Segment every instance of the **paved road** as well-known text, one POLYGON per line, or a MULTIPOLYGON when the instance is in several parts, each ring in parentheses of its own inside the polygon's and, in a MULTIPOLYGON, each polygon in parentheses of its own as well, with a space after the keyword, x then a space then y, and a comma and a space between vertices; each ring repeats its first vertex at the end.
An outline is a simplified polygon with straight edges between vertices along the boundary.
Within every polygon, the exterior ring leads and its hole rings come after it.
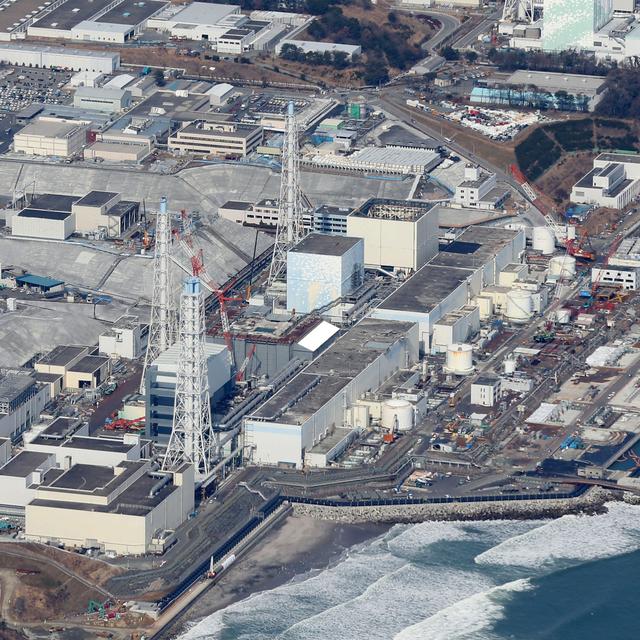
POLYGON ((473 44, 477 42, 478 36, 488 32, 494 23, 501 17, 502 9, 499 9, 485 19, 468 33, 464 35, 454 42, 452 47, 461 49, 472 46, 473 44))

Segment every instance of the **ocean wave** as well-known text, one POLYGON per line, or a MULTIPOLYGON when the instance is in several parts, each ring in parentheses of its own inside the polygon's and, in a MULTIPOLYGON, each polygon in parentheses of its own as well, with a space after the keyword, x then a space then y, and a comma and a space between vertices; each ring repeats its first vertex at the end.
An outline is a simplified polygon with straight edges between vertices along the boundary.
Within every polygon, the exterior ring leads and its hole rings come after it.
POLYGON ((584 562, 618 555, 640 549, 640 507, 618 502, 607 504, 608 509, 607 513, 592 516, 584 515, 568 515, 547 522, 541 526, 506 540, 475 557, 475 564, 482 565, 516 566, 530 568, 544 568, 573 565, 577 562, 584 562))
POLYGON ((394 636, 394 640, 473 640, 489 640, 495 637, 490 632, 496 623, 504 617, 504 606, 512 594, 529 590, 533 588, 528 579, 519 579, 505 584, 493 587, 485 591, 467 597, 439 611, 425 620, 404 629, 394 636))

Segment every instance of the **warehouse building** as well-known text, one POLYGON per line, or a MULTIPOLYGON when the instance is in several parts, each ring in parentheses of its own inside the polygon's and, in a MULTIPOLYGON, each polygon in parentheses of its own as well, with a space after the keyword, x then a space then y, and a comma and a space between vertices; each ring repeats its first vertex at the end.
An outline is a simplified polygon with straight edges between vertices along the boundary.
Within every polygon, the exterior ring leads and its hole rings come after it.
POLYGON ((587 204, 618 209, 624 209, 640 192, 640 156, 632 153, 617 153, 603 153, 597 156, 594 161, 594 168, 579 180, 573 187, 571 193, 571 201, 576 203, 587 204))
POLYGON ((0 437, 9 439, 15 442, 39 417, 45 406, 50 401, 50 394, 49 389, 46 385, 38 383, 32 371, 24 369, 3 369, 0 373, 0 437))
POLYGON ((75 227, 75 218, 73 214, 69 212, 60 211, 40 210, 28 207, 20 211, 11 217, 11 232, 12 236, 57 240, 65 240, 74 233, 75 227))
POLYGON ((74 107, 84 109, 94 110, 111 114, 120 112, 129 107, 131 103, 131 95, 128 90, 108 87, 78 87, 74 95, 74 107))
POLYGON ((367 267, 380 268, 393 272, 397 271, 410 272, 420 269, 427 261, 435 256, 438 250, 438 216, 433 203, 414 200, 396 200, 377 198, 371 198, 348 215, 346 219, 346 234, 350 237, 361 237, 364 241, 364 262, 367 267))
POLYGON ((232 95, 234 91, 234 86, 227 83, 219 83, 206 92, 209 97, 210 105, 217 107, 225 103, 232 95))
POLYGON ((246 417, 244 421, 245 444, 249 451, 250 460, 256 464, 280 465, 302 468, 303 464, 311 462, 305 454, 313 454, 315 447, 323 447, 322 441, 337 434, 341 437, 331 440, 331 450, 340 450, 340 441, 353 439, 353 432, 368 428, 369 418, 366 409, 355 406, 363 393, 377 390, 398 369, 414 363, 418 357, 418 326, 414 323, 365 318, 335 342, 321 355, 308 365, 256 411, 246 417))
MULTIPOLYGON (((372 317, 407 322, 417 322, 419 326, 421 351, 427 353, 432 350, 431 336, 435 325, 447 314, 460 310, 481 294, 484 289, 498 282, 499 274, 507 265, 520 262, 526 240, 524 232, 484 227, 470 227, 454 241, 442 247, 439 253, 372 311, 372 317)), ((469 314, 468 321, 472 322, 474 316, 469 314)))
POLYGON ((187 125, 168 138, 168 147, 170 151, 201 156, 215 155, 222 156, 244 157, 256 149, 263 142, 263 129, 259 126, 230 123, 217 123, 198 121, 187 125))
POLYGON ((58 118, 45 117, 41 116, 14 135, 14 152, 40 156, 53 156, 63 158, 73 157, 81 154, 87 140, 87 128, 88 122, 58 118))
POLYGON ((165 549, 157 549, 157 540, 162 537, 171 538, 171 534, 188 518, 194 507, 194 474, 192 465, 186 464, 174 473, 153 471, 150 460, 122 461, 115 466, 88 464, 73 464, 69 469, 59 469, 36 488, 35 497, 27 504, 25 512, 25 536, 27 540, 48 544, 57 544, 72 548, 79 547, 99 548, 102 552, 123 555, 140 555, 165 549))
POLYGON ((55 458, 50 454, 33 451, 22 451, 0 466, 0 507, 3 513, 22 516, 28 503, 35 498, 37 486, 42 482, 50 481, 56 475, 55 458))
POLYGON ((235 15, 240 17, 240 6, 228 4, 222 4, 199 2, 193 2, 189 5, 177 8, 173 7, 152 18, 148 23, 148 27, 170 32, 175 36, 182 35, 179 31, 189 30, 194 35, 190 39, 196 40, 203 39, 210 39, 211 30, 227 17, 235 15))
POLYGON ((42 46, 20 43, 0 43, 0 61, 10 65, 25 66, 40 68, 59 68, 80 71, 97 72, 110 75, 120 67, 120 57, 118 53, 114 53, 75 49, 64 47, 42 46))
POLYGON ((63 387, 70 389, 79 389, 96 388, 107 379, 110 371, 110 363, 109 358, 96 355, 97 348, 81 346, 58 346, 35 363, 34 368, 36 372, 63 376, 63 387))
POLYGON ((313 233, 308 235, 287 253, 287 309, 293 313, 307 314, 317 310, 327 310, 357 289, 364 282, 364 241, 360 238, 356 238, 318 234, 313 233))
MULTIPOLYGON (((176 343, 157 358, 147 370, 145 398, 146 404, 146 435, 161 440, 168 440, 172 429, 175 398, 175 388, 180 350, 180 345, 176 343)), ((222 399, 229 393, 232 382, 232 376, 227 346, 208 341, 205 346, 205 355, 207 362, 209 392, 213 410, 215 404, 222 399)))

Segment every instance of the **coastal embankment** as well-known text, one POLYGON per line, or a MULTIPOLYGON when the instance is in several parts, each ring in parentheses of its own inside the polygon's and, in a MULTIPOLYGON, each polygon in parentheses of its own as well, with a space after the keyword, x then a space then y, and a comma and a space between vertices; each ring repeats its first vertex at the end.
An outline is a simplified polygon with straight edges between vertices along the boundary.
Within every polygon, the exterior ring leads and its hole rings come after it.
POLYGON ((621 498, 619 494, 595 486, 578 497, 568 498, 537 500, 460 502, 392 505, 358 506, 347 507, 299 503, 293 503, 293 513, 297 516, 350 524, 366 522, 391 523, 416 523, 426 521, 442 521, 503 520, 546 519, 557 518, 564 515, 582 513, 589 514, 600 513, 606 510, 605 503, 621 498))

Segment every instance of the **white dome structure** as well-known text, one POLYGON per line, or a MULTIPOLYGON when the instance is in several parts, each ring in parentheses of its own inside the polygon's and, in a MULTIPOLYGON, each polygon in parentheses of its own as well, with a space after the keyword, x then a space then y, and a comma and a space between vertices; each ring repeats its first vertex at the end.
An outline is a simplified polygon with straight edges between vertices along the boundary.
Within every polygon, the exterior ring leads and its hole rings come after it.
POLYGON ((391 431, 396 430, 399 432, 404 432, 408 431, 413 427, 414 417, 414 412, 413 407, 409 401, 404 399, 389 399, 382 404, 381 417, 381 426, 391 431))
POLYGON ((550 255, 554 253, 555 249, 555 235, 552 229, 546 226, 541 226, 539 227, 533 227, 532 236, 532 246, 534 250, 539 251, 544 255, 550 255))
POLYGON ((529 321, 533 314, 533 297, 530 291, 519 289, 514 289, 507 294, 506 311, 505 316, 510 322, 517 323, 525 323, 529 321))
POLYGON ((449 373, 460 375, 468 375, 474 371, 472 354, 473 350, 471 345, 464 343, 454 343, 447 347, 445 370, 449 373))

